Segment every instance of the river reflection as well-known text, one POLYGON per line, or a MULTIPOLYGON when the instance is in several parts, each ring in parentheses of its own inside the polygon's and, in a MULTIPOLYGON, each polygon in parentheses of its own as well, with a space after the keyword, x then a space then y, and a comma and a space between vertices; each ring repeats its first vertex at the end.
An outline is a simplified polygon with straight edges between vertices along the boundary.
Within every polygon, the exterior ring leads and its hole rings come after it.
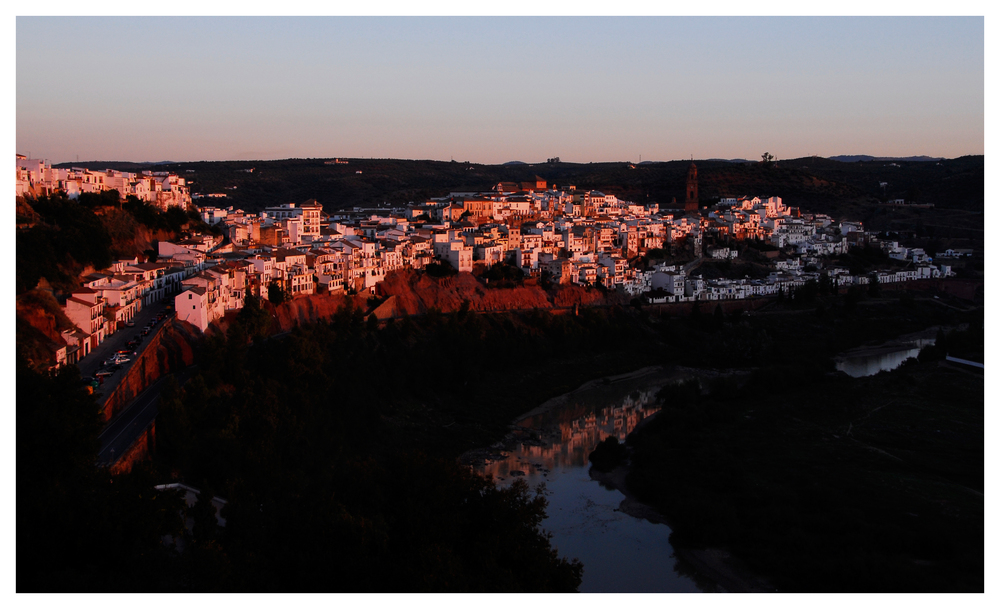
POLYGON ((681 377, 657 373, 614 383, 595 383, 548 403, 545 412, 530 413, 516 422, 514 431, 504 444, 492 447, 489 456, 475 465, 476 470, 493 476, 499 485, 505 486, 520 478, 534 488, 543 483, 549 506, 542 527, 552 534, 552 543, 562 557, 580 559, 584 566, 581 592, 701 592, 692 579, 678 568, 669 539, 671 528, 620 512, 624 494, 591 478, 588 455, 601 440, 613 435, 623 441, 629 432, 660 409, 654 404, 656 392, 664 385, 681 377))
POLYGON ((935 339, 918 339, 913 341, 910 348, 853 356, 846 355, 839 358, 836 362, 836 369, 844 372, 850 376, 856 378, 873 375, 883 371, 889 371, 896 368, 909 358, 917 358, 922 347, 934 344, 935 339))
POLYGON ((480 469, 481 473, 488 474, 501 481, 512 476, 544 474, 556 468, 573 467, 589 467, 589 454, 600 441, 613 435, 622 442, 637 424, 659 410, 659 406, 653 406, 655 391, 648 389, 644 391, 634 390, 617 403, 580 415, 580 410, 590 410, 586 405, 576 402, 555 412, 525 418, 516 422, 518 434, 523 436, 533 431, 543 432, 538 440, 524 442, 506 458, 484 464, 480 469))

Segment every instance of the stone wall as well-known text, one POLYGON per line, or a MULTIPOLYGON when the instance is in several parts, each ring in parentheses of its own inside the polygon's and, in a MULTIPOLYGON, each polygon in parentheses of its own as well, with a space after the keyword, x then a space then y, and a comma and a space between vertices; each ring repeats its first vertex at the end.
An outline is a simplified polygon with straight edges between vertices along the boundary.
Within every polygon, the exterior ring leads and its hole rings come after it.
POLYGON ((107 422, 122 410, 140 393, 155 381, 169 372, 181 370, 194 363, 193 345, 198 339, 198 331, 188 324, 169 318, 152 337, 144 350, 125 372, 123 377, 115 389, 104 402, 103 411, 104 420, 107 422))
POLYGON ((115 474, 125 473, 129 472, 134 464, 150 457, 155 448, 155 418, 143 433, 135 440, 126 453, 116 460, 110 468, 110 473, 115 474))

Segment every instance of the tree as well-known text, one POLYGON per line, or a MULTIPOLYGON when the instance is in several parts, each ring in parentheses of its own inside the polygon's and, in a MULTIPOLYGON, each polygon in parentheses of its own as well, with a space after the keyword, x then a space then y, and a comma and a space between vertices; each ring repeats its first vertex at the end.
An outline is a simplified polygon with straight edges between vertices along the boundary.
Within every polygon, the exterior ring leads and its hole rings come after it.
MULTIPOLYGON (((251 294, 246 297, 243 308, 238 313, 236 319, 238 323, 242 325, 245 331, 251 340, 261 337, 267 336, 272 320, 270 313, 261 306, 261 300, 256 296, 251 294)), ((269 299, 270 297, 270 286, 269 288, 269 299)))
POLYGON ((825 274, 821 274, 820 276, 818 288, 819 288, 819 295, 824 296, 831 294, 831 280, 829 276, 825 274))
POLYGON ((879 277, 877 272, 873 272, 869 274, 869 282, 868 293, 870 297, 876 297, 880 294, 879 277))
POLYGON ((277 281, 272 281, 268 286, 268 300, 273 304, 277 306, 285 302, 287 298, 287 294, 277 281))
POLYGON ((806 304, 812 303, 816 298, 819 292, 819 285, 815 279, 808 279, 795 293, 795 298, 796 302, 806 304))
POLYGON ((768 152, 764 152, 762 156, 762 163, 765 167, 769 167, 774 163, 775 157, 768 152))
POLYGON ((845 311, 852 312, 856 310, 858 302, 862 299, 862 288, 858 285, 851 285, 848 289, 844 299, 844 307, 845 311))
POLYGON ((718 303, 714 311, 713 315, 715 323, 720 326, 724 323, 725 315, 720 303, 718 303))
POLYGON ((446 277, 454 275, 458 272, 447 260, 442 260, 426 265, 424 269, 427 274, 433 277, 446 277))
POLYGON ((154 492, 155 478, 139 464, 128 474, 114 476, 96 466, 101 425, 100 411, 93 396, 84 391, 76 366, 70 366, 51 376, 32 371, 19 355, 16 362, 17 405, 16 482, 17 538, 17 590, 21 592, 151 590, 159 588, 168 551, 161 541, 162 535, 178 533, 182 526, 180 496, 154 492))
POLYGON ((212 502, 215 493, 211 487, 203 484, 195 505, 188 509, 188 514, 194 522, 192 531, 195 542, 201 544, 207 544, 216 537, 217 528, 216 509, 212 502))

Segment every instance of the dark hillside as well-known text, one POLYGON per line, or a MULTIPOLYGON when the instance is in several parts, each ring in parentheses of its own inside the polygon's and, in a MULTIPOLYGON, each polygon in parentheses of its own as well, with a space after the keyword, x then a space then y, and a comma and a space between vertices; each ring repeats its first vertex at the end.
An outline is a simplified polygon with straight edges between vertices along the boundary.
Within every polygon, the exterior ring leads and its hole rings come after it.
MULTIPOLYGON (((500 181, 532 181, 536 175, 561 188, 596 189, 642 204, 654 202, 669 208, 674 199, 683 205, 686 174, 691 161, 648 163, 548 163, 495 165, 419 160, 377 159, 347 159, 347 164, 327 164, 327 159, 291 159, 275 161, 240 161, 151 164, 148 169, 175 172, 191 181, 192 193, 223 193, 230 195, 224 204, 256 212, 266 206, 315 198, 329 211, 357 206, 400 205, 463 190, 487 190, 500 181)), ((783 160, 768 167, 759 162, 739 163, 717 160, 697 160, 701 201, 707 206, 719 197, 748 195, 781 196, 787 204, 811 211, 849 215, 861 220, 878 200, 902 198, 944 209, 968 212, 982 211, 984 196, 984 156, 972 156, 935 162, 901 161, 863 161, 847 163, 817 157, 783 160), (884 193, 879 182, 887 182, 884 193)), ((123 165, 108 162, 92 162, 71 164, 98 169, 123 165)), ((139 166, 119 167, 136 172, 139 166)))
POLYGON ((903 161, 862 161, 846 163, 815 157, 796 159, 781 162, 782 166, 800 169, 822 179, 853 186, 866 196, 882 199, 905 199, 910 202, 933 204, 937 207, 970 211, 983 211, 985 169, 983 156, 966 156, 937 162, 903 161), (887 183, 884 192, 880 185, 881 181, 887 183))

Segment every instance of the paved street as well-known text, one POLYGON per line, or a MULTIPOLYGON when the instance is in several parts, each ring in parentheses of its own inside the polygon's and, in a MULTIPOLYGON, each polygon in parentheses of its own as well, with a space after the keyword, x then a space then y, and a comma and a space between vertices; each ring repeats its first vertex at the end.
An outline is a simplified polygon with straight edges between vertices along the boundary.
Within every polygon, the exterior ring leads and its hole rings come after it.
MULTIPOLYGON (((110 357, 118 350, 126 349, 126 343, 134 336, 141 333, 142 329, 152 318, 165 309, 166 305, 172 301, 171 297, 148 306, 134 317, 135 328, 123 327, 108 338, 77 364, 82 377, 93 377, 102 366, 103 361, 110 357)), ((98 395, 97 402, 103 406, 107 396, 112 393, 135 360, 145 349, 151 343, 151 339, 164 327, 166 320, 155 326, 136 349, 137 353, 135 357, 130 357, 131 361, 125 364, 110 377, 106 377, 102 385, 95 390, 98 395)))
POLYGON ((157 416, 161 392, 167 379, 174 375, 179 386, 186 382, 194 370, 192 366, 175 375, 171 374, 161 377, 136 397, 128 407, 112 420, 99 437, 100 443, 98 466, 108 465, 114 462, 115 458, 120 457, 128 450, 136 439, 157 416))

